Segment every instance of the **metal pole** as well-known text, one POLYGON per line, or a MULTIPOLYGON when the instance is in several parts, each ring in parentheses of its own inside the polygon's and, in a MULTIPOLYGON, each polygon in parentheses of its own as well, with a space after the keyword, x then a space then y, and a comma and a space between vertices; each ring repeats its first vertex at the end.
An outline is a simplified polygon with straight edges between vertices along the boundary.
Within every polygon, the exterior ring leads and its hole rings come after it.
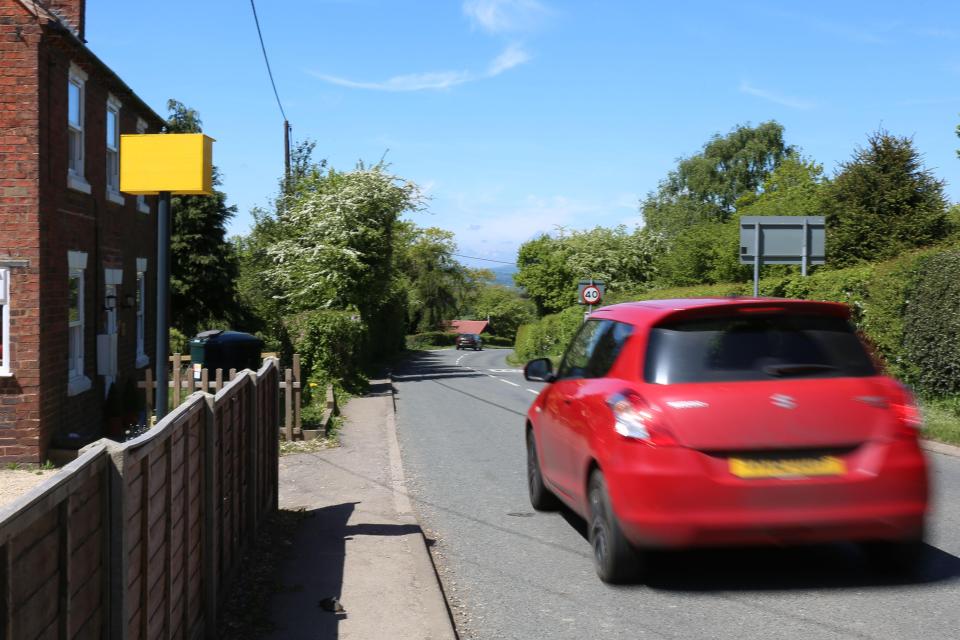
POLYGON ((808 217, 803 217, 803 236, 802 245, 801 268, 801 275, 806 277, 807 273, 808 240, 808 217))
POLYGON ((284 128, 285 172, 285 176, 288 180, 290 176, 290 141, 289 137, 290 127, 288 121, 284 120, 284 128))
POLYGON ((760 223, 755 223, 754 246, 754 282, 753 293, 754 297, 759 297, 759 283, 760 249, 760 223))
POLYGON ((156 362, 157 375, 156 418, 158 422, 166 415, 168 399, 169 338, 169 323, 168 312, 170 273, 169 261, 170 243, 170 196, 170 192, 160 192, 158 205, 157 268, 156 362))

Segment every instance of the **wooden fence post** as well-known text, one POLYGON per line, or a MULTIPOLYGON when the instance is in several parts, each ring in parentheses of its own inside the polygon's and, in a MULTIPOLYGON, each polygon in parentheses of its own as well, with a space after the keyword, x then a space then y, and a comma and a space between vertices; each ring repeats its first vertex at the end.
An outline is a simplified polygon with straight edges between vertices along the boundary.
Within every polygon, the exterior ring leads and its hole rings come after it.
POLYGON ((219 527, 222 526, 216 516, 218 497, 215 493, 216 486, 216 406, 214 397, 204 396, 206 408, 203 424, 203 449, 202 454, 204 495, 203 500, 203 558, 202 562, 205 636, 209 638, 217 638, 217 623, 218 602, 217 587, 218 551, 216 541, 219 527))
POLYGON ((219 393, 223 386, 223 371, 220 367, 215 372, 215 385, 214 390, 215 388, 214 394, 219 393))
POLYGON ((154 405, 154 382, 152 369, 148 367, 145 372, 145 394, 146 416, 147 424, 149 425, 151 416, 153 415, 154 405))
POLYGON ((293 386, 292 381, 292 369, 285 369, 284 402, 284 407, 285 411, 284 418, 284 430, 286 441, 293 442, 293 429, 292 400, 293 396, 292 391, 293 386))
POLYGON ((301 378, 300 355, 295 353, 292 359, 294 388, 290 391, 293 393, 294 430, 297 435, 302 434, 301 413, 302 395, 301 397, 303 384, 301 378))
POLYGON ((201 382, 200 380, 201 388, 202 393, 210 393, 209 382, 209 371, 207 368, 203 368, 201 372, 201 382))
POLYGON ((173 390, 173 410, 180 406, 181 400, 181 386, 182 382, 181 375, 181 354, 175 353, 173 356, 173 377, 172 375, 174 389, 173 390))

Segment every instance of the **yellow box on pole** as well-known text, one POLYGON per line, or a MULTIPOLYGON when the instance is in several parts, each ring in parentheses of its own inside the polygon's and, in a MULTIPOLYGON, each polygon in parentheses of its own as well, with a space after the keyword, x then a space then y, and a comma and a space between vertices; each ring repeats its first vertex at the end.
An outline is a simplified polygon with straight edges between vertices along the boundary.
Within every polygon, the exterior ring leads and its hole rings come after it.
POLYGON ((203 134, 125 134, 121 136, 120 155, 120 192, 136 195, 155 195, 166 190, 175 195, 213 195, 212 174, 212 145, 215 140, 203 134))

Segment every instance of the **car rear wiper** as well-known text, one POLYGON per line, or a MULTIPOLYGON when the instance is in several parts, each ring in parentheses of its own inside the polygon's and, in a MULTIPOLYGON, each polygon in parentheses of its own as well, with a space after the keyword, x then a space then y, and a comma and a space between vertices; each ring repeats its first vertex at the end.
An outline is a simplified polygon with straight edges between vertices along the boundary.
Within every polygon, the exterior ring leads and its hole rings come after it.
POLYGON ((832 365, 808 363, 796 363, 794 364, 781 364, 765 366, 763 369, 766 374, 779 377, 801 375, 818 372, 829 371, 835 371, 839 369, 832 365))

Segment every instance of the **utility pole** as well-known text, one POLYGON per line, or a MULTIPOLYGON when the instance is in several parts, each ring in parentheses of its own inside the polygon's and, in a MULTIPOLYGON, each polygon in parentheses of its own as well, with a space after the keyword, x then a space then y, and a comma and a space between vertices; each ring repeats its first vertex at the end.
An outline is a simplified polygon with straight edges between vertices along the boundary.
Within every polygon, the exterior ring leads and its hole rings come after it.
POLYGON ((284 138, 285 176, 288 181, 290 177, 290 140, 289 136, 290 130, 290 126, 287 120, 284 120, 284 138))

